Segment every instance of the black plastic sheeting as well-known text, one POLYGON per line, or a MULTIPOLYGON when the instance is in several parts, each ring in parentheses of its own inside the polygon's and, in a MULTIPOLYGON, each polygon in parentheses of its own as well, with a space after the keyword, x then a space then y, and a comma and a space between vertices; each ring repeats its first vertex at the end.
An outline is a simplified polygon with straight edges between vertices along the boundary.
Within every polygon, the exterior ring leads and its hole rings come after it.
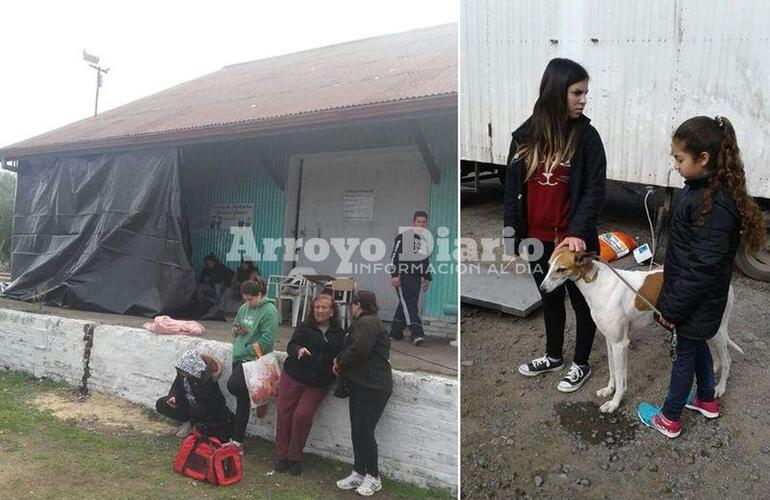
POLYGON ((128 152, 24 161, 19 169, 11 262, 12 282, 3 294, 8 297, 25 300, 40 300, 43 296, 46 303, 78 309, 149 316, 181 309, 188 305, 196 287, 196 279, 188 257, 190 249, 186 223, 183 217, 179 157, 177 148, 150 151, 128 152))

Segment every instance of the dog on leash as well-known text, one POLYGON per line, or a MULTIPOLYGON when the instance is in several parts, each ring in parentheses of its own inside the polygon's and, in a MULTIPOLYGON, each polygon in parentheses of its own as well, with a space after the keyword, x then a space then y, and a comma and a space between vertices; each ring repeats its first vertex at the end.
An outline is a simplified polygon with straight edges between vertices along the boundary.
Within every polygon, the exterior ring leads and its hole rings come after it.
MULTIPOLYGON (((609 381, 606 387, 598 390, 596 394, 601 398, 613 397, 601 405, 600 410, 605 413, 612 413, 618 408, 627 388, 627 369, 628 347, 630 342, 629 333, 647 328, 655 323, 652 308, 641 299, 609 269, 609 265, 597 260, 594 253, 574 252, 563 246, 554 253, 549 261, 549 270, 539 288, 544 292, 550 292, 568 280, 574 281, 589 305, 592 317, 598 330, 605 336, 609 369, 609 381)), ((718 333, 707 342, 714 356, 714 370, 721 370, 720 379, 714 390, 717 398, 724 394, 731 364, 728 345, 743 354, 743 350, 728 337, 728 325, 734 302, 734 293, 731 285, 725 310, 718 333)), ((663 271, 625 271, 616 271, 649 302, 655 305, 663 283, 663 271)))

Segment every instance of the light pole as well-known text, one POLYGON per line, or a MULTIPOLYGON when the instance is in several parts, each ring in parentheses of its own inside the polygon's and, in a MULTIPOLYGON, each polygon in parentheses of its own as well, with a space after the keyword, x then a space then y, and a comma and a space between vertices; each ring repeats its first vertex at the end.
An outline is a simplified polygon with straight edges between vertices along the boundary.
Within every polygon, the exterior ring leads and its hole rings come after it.
POLYGON ((97 77, 96 82, 96 94, 95 101, 94 116, 96 116, 98 112, 98 108, 99 90, 102 85, 102 73, 106 74, 109 70, 109 68, 102 68, 99 64, 100 57, 88 53, 84 48, 82 54, 84 60, 89 62, 89 66, 95 69, 97 77))

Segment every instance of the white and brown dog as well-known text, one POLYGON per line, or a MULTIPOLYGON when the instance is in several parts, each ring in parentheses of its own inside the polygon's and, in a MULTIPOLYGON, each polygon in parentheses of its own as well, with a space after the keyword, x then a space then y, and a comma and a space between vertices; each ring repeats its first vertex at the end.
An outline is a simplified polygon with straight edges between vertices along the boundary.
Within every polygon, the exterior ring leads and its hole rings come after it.
MULTIPOLYGON (((607 386, 597 391, 597 396, 603 398, 614 397, 600 406, 601 412, 613 412, 618 408, 627 388, 627 360, 630 333, 644 329, 654 324, 653 310, 610 270, 608 264, 594 259, 596 255, 583 252, 573 252, 564 246, 555 252, 549 261, 549 270, 540 287, 543 292, 550 292, 568 280, 574 281, 589 305, 592 317, 599 331, 605 336, 609 369, 609 381, 607 386)), ((714 371, 721 369, 721 375, 714 394, 719 397, 724 393, 730 369, 731 360, 728 350, 728 344, 742 354, 743 350, 728 337, 728 325, 734 301, 734 293, 731 285, 722 321, 717 334, 707 341, 714 356, 714 371)), ((663 272, 659 270, 649 272, 617 270, 622 277, 652 304, 656 303, 663 281, 663 272)))

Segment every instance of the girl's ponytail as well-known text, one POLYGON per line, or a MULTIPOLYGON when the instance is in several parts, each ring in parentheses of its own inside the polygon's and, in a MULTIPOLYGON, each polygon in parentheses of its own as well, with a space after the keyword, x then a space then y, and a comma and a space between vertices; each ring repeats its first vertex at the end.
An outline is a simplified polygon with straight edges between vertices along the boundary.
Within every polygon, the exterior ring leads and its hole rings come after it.
POLYGON ((672 138, 682 141, 686 150, 694 157, 704 152, 709 153, 711 159, 707 168, 712 174, 710 183, 704 194, 701 215, 704 216, 711 211, 713 194, 723 187, 727 190, 741 216, 741 239, 749 253, 756 254, 765 243, 765 231, 762 214, 754 199, 748 194, 744 166, 741 158, 734 127, 726 117, 720 116, 713 118, 701 116, 689 119, 680 125, 672 138))
POLYGON ((726 117, 718 116, 714 119, 722 134, 721 141, 716 160, 716 176, 719 180, 720 185, 726 186, 741 216, 741 238, 746 248, 751 254, 755 254, 763 247, 765 240, 765 231, 761 212, 755 201, 748 193, 746 185, 745 169, 741 158, 734 127, 726 117))

